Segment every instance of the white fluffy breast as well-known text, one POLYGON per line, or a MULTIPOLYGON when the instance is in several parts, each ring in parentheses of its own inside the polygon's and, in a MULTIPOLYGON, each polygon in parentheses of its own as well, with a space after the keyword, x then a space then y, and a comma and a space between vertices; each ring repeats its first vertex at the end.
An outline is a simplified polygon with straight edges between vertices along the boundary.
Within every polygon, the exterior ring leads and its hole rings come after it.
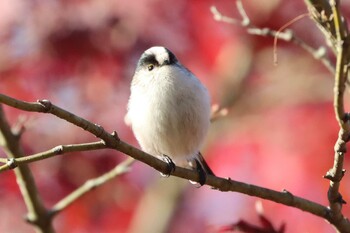
POLYGON ((194 75, 180 65, 176 65, 160 67, 153 72, 141 71, 135 74, 133 83, 131 89, 131 94, 128 105, 128 118, 130 122, 134 133, 142 149, 147 152, 156 156, 164 154, 170 156, 175 162, 180 161, 195 155, 198 151, 207 133, 210 122, 210 99, 206 89, 194 75))

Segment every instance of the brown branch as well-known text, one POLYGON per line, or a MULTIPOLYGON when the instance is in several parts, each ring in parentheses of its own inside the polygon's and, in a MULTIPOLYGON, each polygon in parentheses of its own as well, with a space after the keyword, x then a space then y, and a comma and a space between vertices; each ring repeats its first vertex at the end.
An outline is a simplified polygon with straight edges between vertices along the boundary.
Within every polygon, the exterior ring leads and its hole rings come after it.
POLYGON ((95 178, 88 180, 81 186, 67 196, 62 199, 57 203, 54 205, 50 211, 51 216, 55 216, 56 215, 69 206, 84 195, 90 191, 102 185, 116 177, 120 175, 124 174, 130 170, 130 167, 135 160, 131 158, 129 158, 124 161, 108 172, 96 178, 95 178))
MULTIPOLYGON (((49 216, 47 211, 42 202, 37 189, 34 179, 30 170, 27 165, 23 165, 16 169, 15 168, 15 173, 18 185, 27 208, 28 213, 27 216, 27 221, 33 224, 36 228, 36 232, 41 233, 52 233, 54 232, 51 219, 49 216)), ((3 110, 2 105, 0 105, 0 145, 4 148, 5 152, 10 160, 13 160, 22 157, 24 154, 21 147, 19 143, 19 138, 12 132, 3 110)))
POLYGON ((346 226, 349 224, 349 220, 342 215, 342 206, 345 202, 342 197, 339 191, 340 183, 345 172, 343 168, 344 158, 346 151, 346 144, 350 138, 349 118, 344 109, 344 95, 348 73, 348 59, 347 54, 349 54, 348 31, 347 26, 341 15, 339 8, 339 3, 334 0, 329 0, 328 5, 322 1, 319 3, 325 5, 323 11, 323 18, 320 18, 320 14, 317 14, 320 9, 319 7, 310 8, 315 12, 313 14, 315 19, 330 42, 337 57, 334 90, 334 108, 336 120, 338 121, 340 129, 338 138, 334 148, 335 152, 333 166, 324 177, 330 180, 330 184, 328 192, 328 197, 330 208, 334 214, 334 218, 332 223, 336 226, 339 232, 350 232, 350 229, 346 226))
POLYGON ((77 152, 95 150, 107 148, 107 147, 104 142, 105 141, 97 141, 99 142, 83 143, 79 144, 61 145, 55 147, 49 150, 35 154, 18 158, 4 159, 6 158, 0 158, 0 162, 5 164, 1 166, 0 167, 0 173, 7 170, 13 169, 17 167, 22 164, 26 164, 32 162, 41 160, 66 153, 73 152, 77 152))
MULTIPOLYGON (((101 127, 75 115, 52 104, 48 101, 28 102, 20 101, 10 97, 0 94, 0 102, 14 107, 28 111, 50 113, 71 123, 89 132, 102 139, 108 147, 122 152, 146 164, 165 174, 168 170, 167 164, 153 156, 146 153, 120 140, 115 133, 110 134, 101 127)), ((265 188, 228 179, 209 175, 206 180, 206 184, 212 186, 214 189, 226 192, 237 192, 261 198, 297 208, 328 220, 333 223, 334 221, 334 215, 332 211, 325 206, 300 197, 295 196, 287 191, 280 192, 265 188)), ((199 174, 195 171, 176 166, 175 170, 171 174, 171 175, 194 181, 199 181, 199 174)), ((350 229, 350 224, 346 223, 348 228, 350 229)))
MULTIPOLYGON (((340 232, 350 232, 349 221, 343 215, 341 211, 342 206, 345 202, 339 192, 340 182, 345 172, 343 168, 344 159, 344 155, 346 151, 346 144, 350 139, 349 116, 344 109, 344 95, 348 74, 348 65, 350 58, 350 48, 349 50, 350 38, 348 35, 348 28, 345 20, 342 16, 339 9, 339 0, 304 0, 307 6, 311 17, 324 34, 327 42, 330 45, 337 57, 336 67, 334 68, 331 62, 325 56, 325 49, 321 47, 323 49, 316 50, 299 38, 294 35, 290 30, 286 31, 281 34, 270 29, 261 29, 251 25, 250 21, 242 6, 241 0, 237 0, 237 7, 242 18, 241 26, 247 28, 247 32, 251 34, 266 36, 271 36, 286 41, 290 41, 298 45, 311 54, 317 59, 321 60, 326 67, 333 73, 335 73, 334 96, 334 107, 335 115, 340 127, 339 136, 335 146, 335 153, 333 166, 324 177, 330 179, 330 185, 328 193, 328 198, 332 215, 330 221, 336 228, 340 232)), ((214 7, 211 9, 216 20, 235 24, 239 24, 239 20, 234 19, 224 16, 214 7)))
POLYGON ((332 21, 333 14, 332 9, 329 3, 329 0, 304 0, 305 3, 310 13, 311 19, 313 19, 319 28, 324 34, 327 42, 331 47, 333 50, 336 43, 336 41, 334 24, 332 21))
POLYGON ((315 59, 320 60, 323 64, 330 72, 334 73, 335 69, 332 63, 326 56, 326 50, 323 46, 317 49, 314 48, 307 43, 303 40, 294 34, 292 30, 286 30, 281 32, 276 30, 273 30, 269 28, 260 28, 253 25, 250 20, 246 13, 242 4, 241 0, 236 0, 237 9, 239 13, 242 18, 242 20, 232 18, 222 15, 214 5, 210 9, 213 15, 215 20, 227 23, 238 25, 242 27, 247 29, 247 33, 253 35, 262 36, 267 37, 267 36, 271 37, 288 42, 291 42, 297 45, 313 56, 315 59))
MULTIPOLYGON (((331 2, 335 2, 330 0, 304 0, 304 1, 308 8, 311 17, 324 35, 326 39, 327 44, 331 47, 335 54, 338 55, 336 50, 338 46, 339 42, 337 33, 344 33, 344 35, 348 35, 349 30, 347 26, 346 20, 341 16, 340 12, 334 15, 334 9, 332 6, 331 2), (341 30, 336 29, 337 26, 341 26, 341 30), (334 19, 336 16, 338 23, 335 22, 334 19)), ((344 36, 343 39, 344 43, 350 43, 350 39, 348 36, 344 36)), ((350 55, 350 50, 348 49, 345 53, 348 58, 350 55)))
POLYGON ((337 120, 340 128, 338 138, 335 144, 334 150, 335 150, 333 167, 330 169, 324 177, 330 180, 330 184, 328 192, 328 197, 330 208, 334 214, 333 223, 339 232, 350 232, 350 229, 346 226, 349 224, 349 220, 342 215, 342 206, 345 202, 342 197, 339 191, 340 183, 345 172, 343 168, 344 160, 344 156, 346 152, 346 144, 349 140, 350 134, 349 121, 349 117, 344 108, 344 95, 348 73, 348 65, 350 51, 349 48, 349 42, 348 29, 345 21, 339 9, 339 1, 332 0, 328 1, 324 0, 305 0, 312 18, 320 29, 324 34, 327 41, 333 50, 337 58, 335 74, 334 93, 334 101, 333 101, 336 120, 337 120))

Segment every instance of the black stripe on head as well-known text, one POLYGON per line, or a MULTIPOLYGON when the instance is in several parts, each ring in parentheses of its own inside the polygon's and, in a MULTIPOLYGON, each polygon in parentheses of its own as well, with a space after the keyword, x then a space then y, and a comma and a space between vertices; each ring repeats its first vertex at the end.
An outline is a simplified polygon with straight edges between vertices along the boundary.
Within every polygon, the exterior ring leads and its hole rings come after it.
POLYGON ((140 69, 149 65, 153 65, 159 67, 159 66, 168 65, 172 65, 176 63, 177 63, 177 59, 175 55, 168 49, 163 47, 152 47, 144 52, 138 62, 137 69, 140 69))
POLYGON ((146 66, 151 64, 157 66, 159 66, 159 64, 154 54, 147 53, 143 53, 141 57, 138 62, 137 67, 139 68, 146 67, 146 66))
POLYGON ((174 64, 178 61, 176 57, 169 49, 165 48, 165 49, 168 54, 169 59, 168 59, 166 64, 169 65, 170 65, 174 64))

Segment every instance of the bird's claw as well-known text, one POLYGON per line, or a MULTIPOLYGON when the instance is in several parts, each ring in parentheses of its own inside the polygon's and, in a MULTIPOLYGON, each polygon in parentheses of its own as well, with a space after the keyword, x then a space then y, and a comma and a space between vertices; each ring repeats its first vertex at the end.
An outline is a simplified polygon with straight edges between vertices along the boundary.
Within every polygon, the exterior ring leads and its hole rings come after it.
POLYGON ((207 176, 204 170, 200 164, 197 160, 195 160, 196 162, 196 169, 198 173, 199 177, 199 182, 197 182, 201 185, 199 186, 203 186, 205 184, 207 176))
POLYGON ((167 162, 167 168, 165 173, 161 173, 161 175, 165 177, 169 177, 171 173, 173 173, 175 170, 176 166, 175 164, 169 156, 165 155, 164 156, 163 154, 162 159, 166 164, 167 162))
POLYGON ((197 185, 195 186, 198 188, 202 187, 205 183, 206 181, 207 175, 205 171, 200 164, 199 161, 195 160, 194 159, 195 163, 195 167, 194 167, 195 169, 198 173, 199 178, 198 182, 190 180, 189 180, 191 184, 197 185), (198 185, 199 183, 199 187, 198 185))

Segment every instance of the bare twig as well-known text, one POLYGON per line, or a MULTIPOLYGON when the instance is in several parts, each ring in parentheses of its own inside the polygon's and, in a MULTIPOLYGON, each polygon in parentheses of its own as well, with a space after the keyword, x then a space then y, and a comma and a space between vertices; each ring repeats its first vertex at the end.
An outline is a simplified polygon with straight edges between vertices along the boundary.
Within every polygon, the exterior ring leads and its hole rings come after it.
MULTIPOLYGON (((223 15, 219 12, 215 6, 211 6, 211 8, 210 9, 213 15, 215 20, 227 23, 239 25, 243 25, 243 22, 244 20, 241 21, 241 20, 236 19, 223 15)), ((248 21, 248 26, 250 22, 248 21)), ((247 18, 248 20, 249 20, 249 18, 247 18)))
POLYGON ((327 1, 323 0, 305 0, 312 18, 324 34, 327 41, 333 50, 337 58, 335 74, 334 93, 334 106, 335 116, 340 128, 339 135, 334 148, 335 152, 333 166, 324 177, 330 180, 330 184, 328 192, 328 197, 330 208, 334 215, 333 222, 339 232, 350 232, 350 230, 347 226, 349 223, 348 219, 343 216, 342 211, 342 206, 345 202, 339 192, 340 183, 345 172, 343 168, 344 158, 346 151, 346 144, 350 138, 349 117, 344 108, 344 95, 348 73, 348 65, 350 51, 349 48, 349 42, 348 29, 346 23, 339 10, 339 1, 331 0, 327 1))
POLYGON ((247 33, 252 35, 263 36, 269 36, 281 40, 288 42, 291 42, 297 45, 312 55, 315 59, 320 60, 323 64, 330 72, 334 73, 335 69, 332 63, 326 56, 326 50, 323 46, 317 49, 314 48, 307 43, 303 40, 294 34, 292 30, 286 30, 282 32, 277 31, 269 28, 260 28, 253 25, 250 20, 246 13, 242 4, 241 0, 236 0, 236 5, 239 13, 242 18, 242 20, 235 19, 227 16, 222 15, 214 5, 210 9, 213 15, 215 20, 227 23, 239 25, 247 29, 247 33))
MULTIPOLYGON (((51 219, 47 211, 42 202, 40 197, 35 183, 31 172, 27 165, 23 165, 15 170, 16 179, 28 211, 27 217, 27 221, 33 224, 36 228, 36 232, 41 233, 52 233, 54 232, 51 219)), ((19 137, 13 134, 3 111, 2 105, 0 105, 0 143, 3 147, 7 155, 11 161, 23 156, 24 154, 21 147, 19 143, 19 137)))
POLYGON ((228 109, 220 106, 221 105, 215 104, 214 104, 211 109, 211 116, 210 121, 213 122, 219 119, 220 118, 227 116, 228 112, 228 109))
POLYGON ((316 23, 316 24, 319 28, 324 34, 326 39, 326 41, 331 47, 333 50, 336 43, 336 41, 334 23, 333 24, 332 19, 333 15, 331 7, 329 3, 329 0, 304 0, 304 1, 307 6, 310 13, 311 19, 313 19, 316 23))
MULTIPOLYGON (((122 152, 138 160, 147 164, 157 170, 165 174, 168 170, 167 164, 153 156, 146 153, 120 140, 115 133, 110 134, 101 127, 75 115, 52 104, 48 101, 28 102, 20 101, 2 94, 0 94, 0 102, 14 107, 28 111, 50 113, 88 131, 103 140, 108 147, 122 152)), ((331 210, 325 206, 300 197, 295 196, 289 192, 285 191, 280 192, 265 188, 232 180, 230 179, 208 175, 206 182, 206 184, 211 186, 215 189, 226 192, 238 192, 272 201, 297 208, 315 215, 326 219, 330 222, 334 222, 334 216, 331 210)), ((197 172, 192 170, 176 166, 175 170, 171 172, 171 175, 194 181, 199 181, 199 176, 197 172)), ((348 228, 350 229, 350 223, 346 223, 348 228)))
MULTIPOLYGON (((285 24, 277 31, 274 37, 274 63, 276 66, 278 62, 277 55, 277 42, 279 38, 279 34, 284 30, 294 23, 308 15, 308 12, 307 14, 303 14, 296 17, 285 24)), ((316 50, 314 52, 312 47, 311 47, 303 41, 300 42, 303 42, 298 45, 303 48, 304 47, 306 46, 305 50, 309 52, 316 58, 316 57, 318 53, 316 50)), ((318 51, 320 51, 319 49, 318 51)), ((323 55, 324 57, 324 54, 323 55)))
POLYGON ((120 175, 121 175, 129 171, 132 164, 135 160, 131 158, 129 158, 124 161, 108 172, 96 178, 91 179, 87 181, 81 186, 64 198, 54 205, 50 211, 50 214, 53 216, 57 215, 60 212, 69 206, 84 195, 90 191, 120 175))
POLYGON ((348 122, 349 120, 344 108, 344 95, 348 73, 348 60, 347 56, 349 47, 347 42, 348 32, 346 25, 342 19, 339 9, 339 3, 334 0, 330 0, 329 4, 332 14, 332 18, 328 18, 327 24, 320 24, 324 29, 324 31, 328 31, 329 37, 334 48, 337 58, 334 89, 334 107, 335 115, 340 127, 339 136, 334 149, 335 151, 333 167, 328 171, 325 177, 330 180, 330 185, 328 193, 328 199, 330 204, 330 208, 334 214, 334 224, 340 226, 336 228, 340 232, 350 232, 350 229, 346 228, 344 225, 349 223, 349 220, 342 215, 342 206, 345 202, 339 192, 340 183, 345 172, 345 170, 343 170, 344 156, 346 152, 346 143, 348 142, 350 135, 350 130, 348 122), (329 23, 333 23, 333 26, 330 26, 329 23))
POLYGON ((0 172, 1 172, 18 167, 19 165, 41 160, 58 155, 71 152, 85 151, 96 150, 100 149, 107 148, 104 142, 102 141, 97 141, 99 142, 83 143, 79 144, 61 145, 55 147, 49 150, 35 154, 19 158, 15 158, 11 159, 0 158, 0 162, 5 164, 1 166, 0 167, 0 172))

